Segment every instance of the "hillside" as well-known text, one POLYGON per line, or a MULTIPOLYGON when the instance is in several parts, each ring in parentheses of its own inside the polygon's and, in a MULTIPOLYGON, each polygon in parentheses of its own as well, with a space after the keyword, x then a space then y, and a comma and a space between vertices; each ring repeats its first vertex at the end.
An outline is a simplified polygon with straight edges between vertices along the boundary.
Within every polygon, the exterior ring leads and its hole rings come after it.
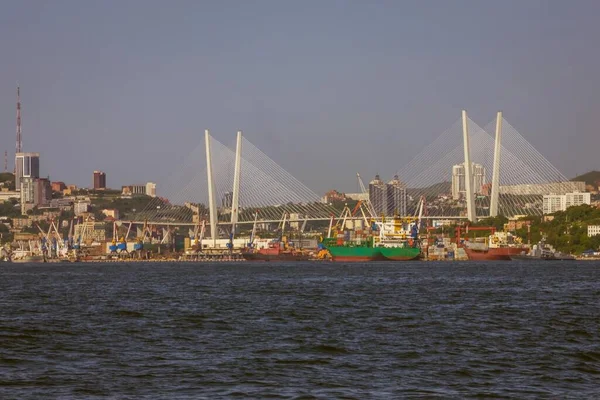
POLYGON ((417 197, 424 194, 427 194, 427 196, 435 197, 442 194, 447 194, 451 193, 451 182, 440 182, 425 188, 407 188, 407 194, 414 197, 417 197))
POLYGON ((599 182, 600 182, 600 171, 590 171, 590 172, 580 175, 572 179, 572 181, 582 181, 586 183, 586 185, 592 185, 596 187, 597 187, 599 182))
POLYGON ((14 190, 15 188, 15 179, 14 174, 7 172, 1 172, 0 175, 0 183, 4 184, 5 182, 6 184, 5 186, 9 188, 9 190, 14 190))

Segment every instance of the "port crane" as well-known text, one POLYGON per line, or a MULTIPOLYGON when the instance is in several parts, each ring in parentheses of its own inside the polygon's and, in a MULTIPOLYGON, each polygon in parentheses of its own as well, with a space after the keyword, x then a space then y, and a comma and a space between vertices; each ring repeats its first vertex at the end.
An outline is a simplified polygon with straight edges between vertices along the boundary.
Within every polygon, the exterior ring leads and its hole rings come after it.
POLYGON ((376 211, 375 211, 374 207, 369 198, 369 193, 365 186, 359 173, 357 173, 357 181, 358 181, 361 193, 366 194, 367 196, 366 200, 364 202, 369 214, 373 217, 377 215, 376 211))

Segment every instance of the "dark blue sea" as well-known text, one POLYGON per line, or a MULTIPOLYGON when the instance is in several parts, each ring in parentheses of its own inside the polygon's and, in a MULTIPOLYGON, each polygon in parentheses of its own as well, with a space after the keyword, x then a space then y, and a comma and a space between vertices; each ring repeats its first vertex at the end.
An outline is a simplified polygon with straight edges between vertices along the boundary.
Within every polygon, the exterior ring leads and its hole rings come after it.
POLYGON ((346 265, 325 263, 279 264, 236 263, 228 264, 0 264, 0 399, 96 398, 133 399, 196 399, 241 398, 321 399, 462 398, 600 398, 600 264, 595 262, 541 262, 532 264, 523 262, 455 263, 418 262, 346 265))

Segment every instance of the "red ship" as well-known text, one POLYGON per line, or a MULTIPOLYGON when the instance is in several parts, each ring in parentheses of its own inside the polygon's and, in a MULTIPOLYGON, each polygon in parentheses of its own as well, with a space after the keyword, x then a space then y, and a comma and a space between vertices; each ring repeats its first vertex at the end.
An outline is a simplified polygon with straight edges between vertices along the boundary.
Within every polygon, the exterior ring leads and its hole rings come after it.
MULTIPOLYGON (((508 232, 496 232, 494 227, 469 227, 470 230, 489 230, 493 233, 487 237, 484 242, 473 242, 465 240, 463 247, 470 261, 471 260, 505 260, 510 261, 512 256, 520 255, 529 251, 529 247, 522 244, 520 239, 508 232)), ((460 240, 460 228, 457 228, 457 239, 460 240)))
POLYGON ((255 249, 255 248, 246 248, 240 253, 245 260, 260 261, 307 261, 310 257, 308 253, 288 247, 285 241, 280 242, 280 241, 275 240, 270 242, 266 248, 255 249))
POLYGON ((515 256, 523 253, 527 249, 521 246, 517 247, 499 247, 491 248, 487 246, 481 246, 483 247, 475 246, 469 247, 465 245, 464 249, 470 261, 471 260, 511 260, 511 256, 515 256))

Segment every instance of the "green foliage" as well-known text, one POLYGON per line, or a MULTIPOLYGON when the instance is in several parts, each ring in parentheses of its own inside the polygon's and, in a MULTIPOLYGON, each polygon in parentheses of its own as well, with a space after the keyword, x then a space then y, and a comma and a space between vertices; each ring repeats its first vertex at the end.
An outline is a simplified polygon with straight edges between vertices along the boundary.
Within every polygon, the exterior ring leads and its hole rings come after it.
POLYGON ((104 195, 94 199, 92 205, 94 213, 98 221, 104 220, 104 216, 100 211, 104 209, 114 209, 118 210, 121 219, 126 219, 129 214, 138 213, 145 209, 145 208, 153 198, 145 195, 135 195, 130 198, 124 198, 104 195))
POLYGON ((6 172, 2 172, 1 174, 0 172, 0 183, 7 183, 8 189, 12 191, 15 190, 15 179, 14 174, 6 172))
POLYGON ((473 224, 475 226, 494 226, 497 231, 501 231, 504 229, 504 225, 508 222, 508 218, 507 218, 503 216, 498 216, 496 217, 490 217, 483 219, 480 220, 473 224))
MULTIPOLYGON (((600 209, 595 208, 588 205, 582 205, 568 208, 568 210, 555 213, 553 221, 542 222, 540 218, 532 218, 531 233, 531 243, 537 243, 544 235, 549 244, 553 246, 559 251, 567 253, 579 254, 588 249, 592 249, 597 250, 600 246, 600 236, 587 237, 587 225, 596 225, 600 220, 600 209)), ((515 232, 525 240, 528 236, 526 227, 515 232)))
POLYGON ((14 203, 11 201, 8 201, 0 203, 0 216, 13 217, 15 217, 21 215, 21 211, 19 207, 15 207, 14 203))

